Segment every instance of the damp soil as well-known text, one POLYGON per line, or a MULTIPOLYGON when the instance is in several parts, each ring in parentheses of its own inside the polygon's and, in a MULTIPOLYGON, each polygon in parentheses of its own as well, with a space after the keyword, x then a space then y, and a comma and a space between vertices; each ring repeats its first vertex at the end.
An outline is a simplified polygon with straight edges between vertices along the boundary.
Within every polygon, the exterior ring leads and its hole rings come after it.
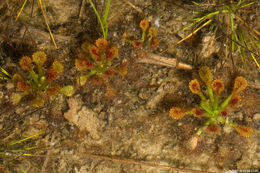
MULTIPOLYGON (((260 75, 259 70, 249 56, 246 70, 238 55, 234 54, 233 59, 225 56, 224 38, 215 39, 217 33, 213 33, 205 28, 191 39, 176 46, 176 42, 191 33, 182 29, 189 24, 187 20, 194 15, 194 5, 190 1, 172 0, 112 0, 108 20, 108 41, 119 48, 118 57, 112 61, 112 65, 118 65, 129 61, 128 72, 125 76, 115 75, 109 81, 110 89, 105 85, 93 85, 90 81, 82 87, 77 86, 75 79, 79 74, 74 64, 77 54, 77 50, 85 40, 93 41, 103 36, 96 16, 87 0, 46 0, 45 5, 47 19, 57 44, 57 49, 53 45, 37 2, 28 1, 18 21, 14 20, 22 4, 22 1, 8 0, 0 0, 0 65, 10 73, 21 72, 18 66, 19 59, 23 56, 30 56, 36 51, 40 50, 46 52, 50 62, 58 60, 64 64, 64 73, 57 79, 62 85, 73 84, 75 88, 75 93, 71 98, 60 94, 50 99, 42 108, 35 108, 31 106, 26 98, 17 105, 10 105, 10 96, 15 90, 14 86, 9 82, 0 81, 0 147, 1 152, 0 161, 0 172, 57 173, 143 173, 208 172, 225 172, 229 170, 247 170, 258 172, 260 163, 259 147, 260 107, 260 75), (222 96, 227 96, 232 87, 232 82, 236 76, 241 75, 247 79, 249 84, 241 96, 242 102, 228 116, 236 123, 249 126, 255 129, 254 135, 249 138, 242 137, 232 128, 224 126, 220 132, 213 135, 203 131, 194 150, 187 149, 187 143, 203 124, 202 120, 187 115, 182 120, 174 120, 169 115, 169 109, 174 106, 190 109, 199 104, 199 98, 190 92, 188 85, 191 80, 198 77, 197 69, 205 65, 210 67, 214 74, 214 78, 223 79, 227 90, 222 96), (174 58, 183 63, 191 65, 193 69, 189 70, 137 62, 136 50, 130 45, 122 41, 122 36, 126 31, 140 38, 141 33, 139 22, 143 19, 148 19, 150 24, 158 28, 159 46, 156 50, 148 50, 152 53, 169 58, 174 58), (42 133, 26 141, 13 145, 8 144, 41 132, 42 133), (36 146, 36 149, 25 149, 36 146)), ((260 4, 256 3, 248 12, 250 16, 248 23, 259 31, 260 4)), ((94 1, 100 13, 105 10, 104 0, 94 1)))

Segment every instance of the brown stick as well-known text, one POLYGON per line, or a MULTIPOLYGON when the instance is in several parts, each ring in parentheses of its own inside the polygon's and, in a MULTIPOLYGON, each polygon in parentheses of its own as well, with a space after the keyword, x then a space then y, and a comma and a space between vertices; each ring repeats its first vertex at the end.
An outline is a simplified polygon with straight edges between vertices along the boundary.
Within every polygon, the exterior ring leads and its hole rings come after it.
POLYGON ((192 70, 192 66, 184 63, 179 62, 177 59, 173 58, 169 58, 163 57, 159 55, 151 53, 148 53, 146 54, 147 56, 143 58, 138 58, 136 61, 136 62, 141 63, 145 63, 158 65, 170 67, 183 69, 188 70, 192 70))
POLYGON ((141 13, 142 13, 142 10, 134 5, 130 2, 127 0, 123 0, 138 12, 141 13))
POLYGON ((148 162, 136 161, 127 159, 123 159, 113 158, 107 156, 99 155, 89 153, 85 153, 82 155, 90 157, 95 158, 106 160, 115 161, 115 162, 119 162, 127 164, 131 164, 145 166, 153 167, 158 168, 169 170, 179 171, 184 172, 201 173, 214 173, 212 172, 203 171, 197 170, 181 168, 178 168, 164 165, 156 164, 148 162))

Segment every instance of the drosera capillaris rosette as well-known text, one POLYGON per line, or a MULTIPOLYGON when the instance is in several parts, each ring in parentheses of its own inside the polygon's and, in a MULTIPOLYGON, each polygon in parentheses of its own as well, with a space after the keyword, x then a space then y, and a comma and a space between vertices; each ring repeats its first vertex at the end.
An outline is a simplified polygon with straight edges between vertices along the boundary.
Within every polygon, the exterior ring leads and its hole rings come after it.
POLYGON ((74 92, 74 87, 71 85, 69 85, 62 87, 55 81, 58 77, 58 76, 62 74, 63 70, 63 66, 60 62, 55 60, 50 67, 46 69, 44 66, 47 60, 47 55, 41 51, 33 53, 32 58, 26 55, 19 60, 19 64, 23 71, 25 71, 28 75, 24 76, 24 77, 16 72, 12 77, 12 81, 17 88, 19 92, 13 93, 11 97, 12 104, 18 104, 23 97, 27 96, 30 98, 30 102, 33 106, 38 107, 42 107, 47 100, 49 96, 55 96, 60 92, 67 96, 72 96, 74 92))

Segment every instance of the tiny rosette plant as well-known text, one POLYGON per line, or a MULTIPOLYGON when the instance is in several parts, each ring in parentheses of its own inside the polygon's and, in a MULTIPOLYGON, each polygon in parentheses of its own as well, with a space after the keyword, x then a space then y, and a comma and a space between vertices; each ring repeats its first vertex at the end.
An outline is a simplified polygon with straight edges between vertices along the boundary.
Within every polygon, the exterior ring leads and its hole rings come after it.
POLYGON ((142 31, 142 34, 140 39, 137 39, 131 35, 127 33, 124 33, 123 37, 123 41, 130 43, 133 47, 138 49, 139 48, 144 48, 149 47, 153 49, 155 49, 157 48, 159 44, 159 40, 157 36, 157 30, 155 27, 151 26, 149 26, 149 21, 145 19, 143 19, 140 23, 139 25, 142 31))
POLYGON ((18 104, 24 96, 28 96, 31 100, 32 105, 36 107, 40 107, 44 105, 45 101, 49 98, 46 96, 55 96, 60 92, 67 96, 71 96, 74 92, 73 86, 69 85, 62 88, 61 89, 60 85, 54 82, 63 71, 63 65, 58 61, 54 61, 51 66, 47 69, 44 68, 44 65, 47 60, 47 55, 43 52, 39 51, 34 53, 31 58, 27 56, 22 57, 19 62, 21 68, 29 74, 25 77, 23 77, 17 73, 12 76, 12 81, 17 88, 21 92, 12 94, 11 100, 13 104, 18 104))
POLYGON ((77 59, 75 61, 75 65, 77 69, 83 73, 77 80, 77 83, 81 86, 83 86, 91 77, 93 85, 94 84, 101 84, 103 80, 108 78, 114 75, 116 71, 111 65, 111 61, 118 55, 118 48, 112 45, 104 39, 100 38, 95 41, 95 45, 88 44, 87 42, 82 45, 80 49, 84 52, 83 53, 79 55, 77 59))
POLYGON ((232 122, 227 119, 228 115, 228 108, 236 106, 240 102, 241 98, 238 94, 244 90, 245 90, 247 86, 247 82, 245 78, 240 76, 235 79, 233 89, 230 95, 225 99, 221 103, 220 99, 220 95, 224 90, 224 85, 223 81, 218 79, 214 80, 211 71, 208 67, 204 66, 199 71, 199 75, 201 79, 205 84, 207 88, 207 92, 208 98, 203 93, 201 89, 199 81, 195 79, 189 82, 189 88, 191 92, 197 95, 201 98, 200 106, 196 107, 189 111, 176 107, 171 108, 169 112, 171 117, 175 119, 181 119, 186 115, 190 114, 198 118, 202 118, 206 120, 204 126, 197 131, 196 135, 200 135, 204 129, 208 132, 215 134, 219 132, 221 128, 221 124, 227 123, 231 126, 235 128, 235 129, 241 136, 245 137, 249 137, 253 135, 253 128, 245 126, 238 125, 232 122))

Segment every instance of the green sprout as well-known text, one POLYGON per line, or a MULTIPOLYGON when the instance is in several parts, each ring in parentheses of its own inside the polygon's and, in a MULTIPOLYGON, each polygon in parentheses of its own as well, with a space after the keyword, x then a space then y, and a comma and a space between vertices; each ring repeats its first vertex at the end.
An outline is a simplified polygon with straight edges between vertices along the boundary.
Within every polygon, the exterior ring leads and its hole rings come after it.
POLYGON ((89 0, 90 3, 97 17, 100 24, 103 35, 103 37, 106 41, 108 33, 108 26, 107 19, 109 11, 110 5, 111 0, 108 0, 106 4, 106 8, 103 16, 103 19, 101 19, 101 15, 98 12, 92 0, 89 0))
POLYGON ((230 48, 232 52, 238 52, 245 68, 247 63, 246 58, 247 55, 251 56, 256 65, 260 70, 260 65, 256 58, 259 54, 260 47, 259 38, 260 33, 256 29, 251 29, 245 20, 240 17, 240 12, 242 8, 246 8, 256 3, 255 2, 251 2, 247 0, 239 0, 236 4, 232 1, 226 1, 229 3, 220 4, 216 4, 210 8, 210 7, 192 1, 195 5, 202 9, 201 13, 196 11, 197 17, 190 19, 193 23, 183 29, 186 30, 191 27, 194 27, 194 31, 184 38, 176 43, 176 45, 182 42, 195 34, 203 28, 207 26, 211 25, 210 28, 213 29, 215 28, 215 32, 216 34, 218 29, 217 24, 222 22, 221 20, 223 16, 227 18, 229 22, 227 23, 228 27, 225 33, 230 44, 230 48))
POLYGON ((149 26, 149 24, 148 20, 145 19, 140 22, 140 25, 139 25, 142 31, 141 39, 136 39, 131 35, 127 33, 124 33, 123 37, 123 41, 130 43, 135 48, 144 48, 149 47, 153 49, 155 49, 157 48, 159 44, 159 40, 157 36, 157 30, 155 27, 149 26))
POLYGON ((21 75, 17 73, 12 76, 12 80, 15 85, 21 93, 12 93, 12 102, 15 104, 19 103, 23 96, 30 96, 32 99, 32 105, 36 107, 40 107, 44 105, 45 101, 47 100, 47 96, 54 96, 60 92, 67 96, 71 96, 74 92, 74 88, 70 85, 60 88, 60 85, 54 82, 57 78, 63 71, 63 65, 58 61, 54 61, 51 66, 46 70, 44 67, 45 62, 47 61, 47 55, 43 52, 35 52, 31 58, 27 56, 22 57, 19 62, 21 68, 25 71, 29 73, 27 78, 22 77, 21 75))
POLYGON ((235 107, 239 102, 241 100, 238 94, 242 91, 247 87, 247 83, 246 79, 240 76, 236 78, 234 83, 233 90, 229 96, 225 99, 221 100, 220 95, 224 89, 224 85, 223 81, 218 79, 214 80, 210 69, 204 65, 199 71, 199 75, 202 80, 206 85, 207 89, 208 98, 204 95, 200 87, 200 85, 197 79, 192 80, 189 84, 189 89, 190 87, 191 92, 199 96, 201 100, 199 107, 196 107, 191 110, 187 110, 176 107, 172 107, 169 112, 171 117, 174 119, 180 119, 189 114, 201 119, 205 119, 204 126, 197 131, 196 134, 198 136, 202 133, 204 128, 208 132, 212 133, 216 133, 220 131, 220 124, 227 124, 235 128, 240 135, 244 137, 249 137, 253 135, 253 130, 251 127, 243 126, 234 123, 228 120, 228 115, 229 107, 235 107))

